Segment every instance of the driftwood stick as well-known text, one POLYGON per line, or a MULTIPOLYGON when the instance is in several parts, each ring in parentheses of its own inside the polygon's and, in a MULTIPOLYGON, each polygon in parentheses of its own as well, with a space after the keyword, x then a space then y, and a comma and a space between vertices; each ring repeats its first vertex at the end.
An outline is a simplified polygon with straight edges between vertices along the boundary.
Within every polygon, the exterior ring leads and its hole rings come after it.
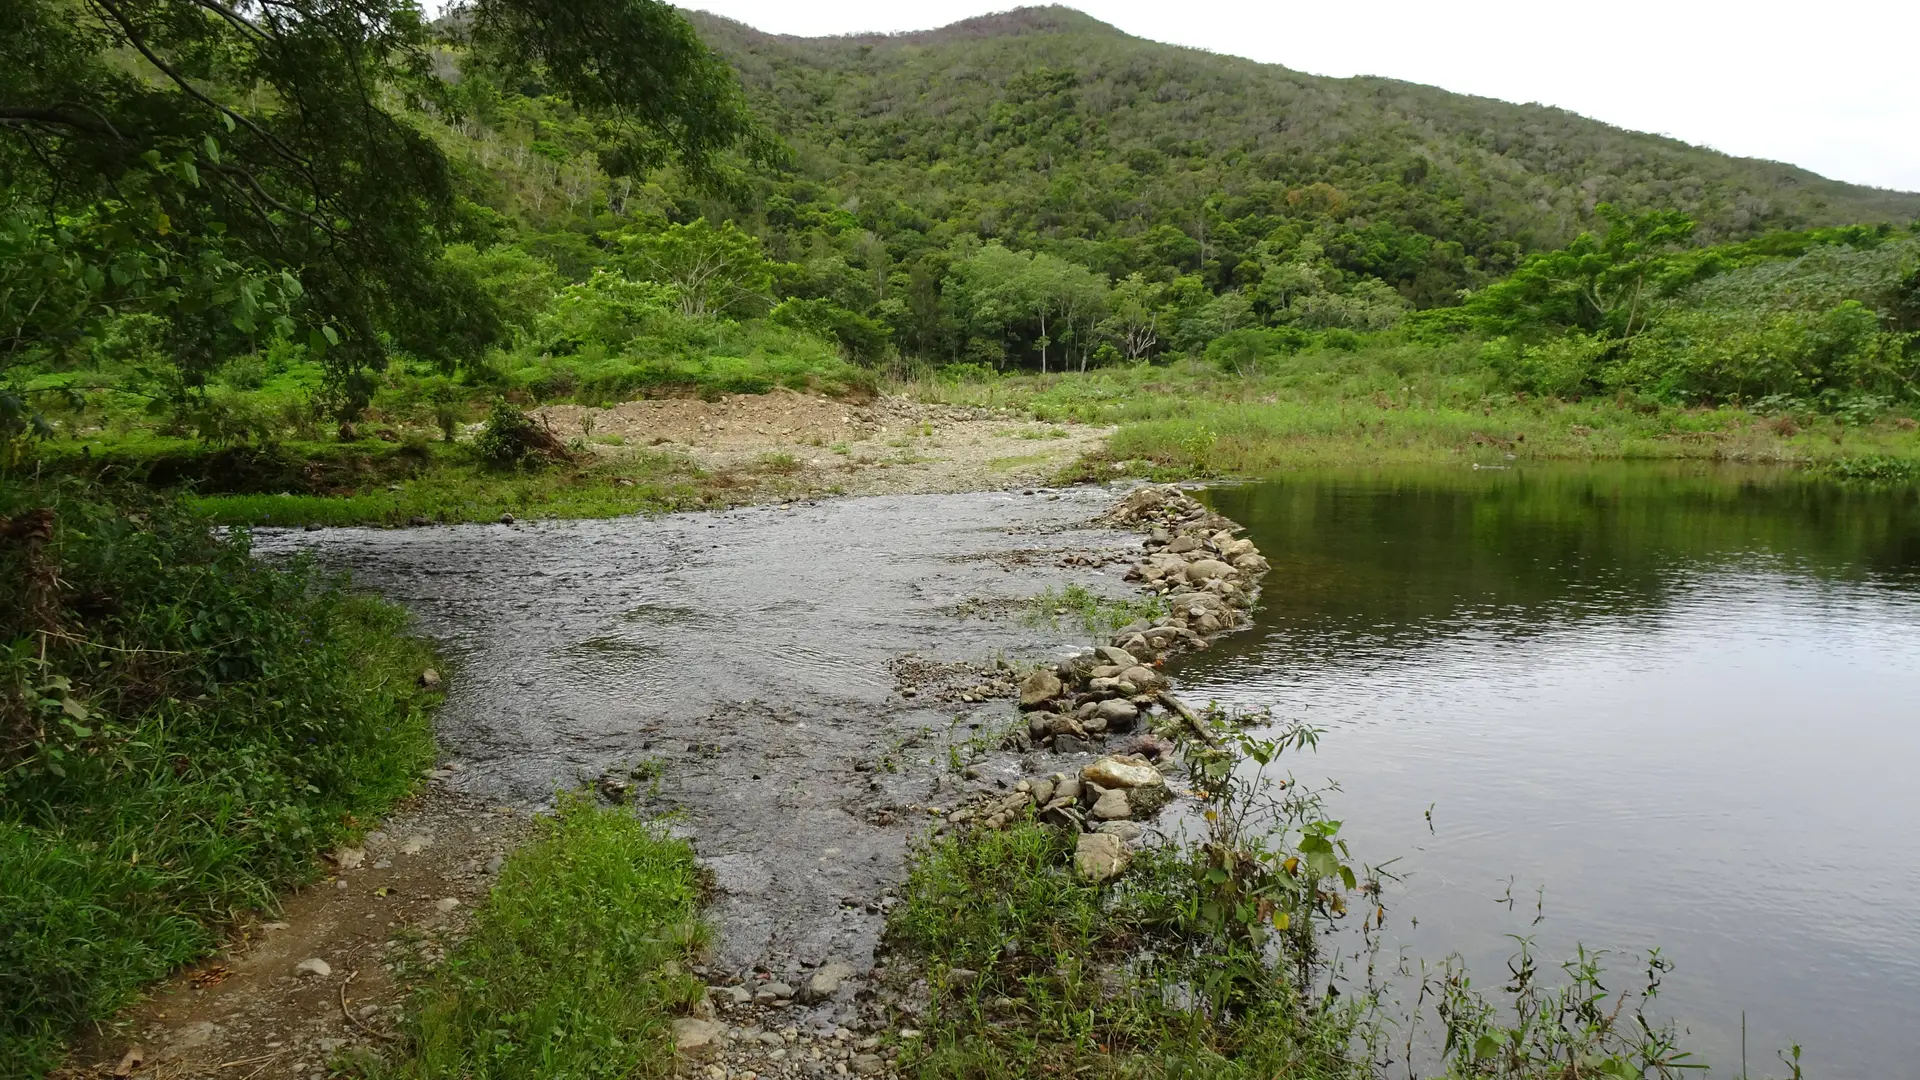
POLYGON ((1201 719, 1188 707, 1167 691, 1161 690, 1157 696, 1160 702, 1183 719, 1199 739, 1210 746, 1218 747, 1217 740, 1201 719))

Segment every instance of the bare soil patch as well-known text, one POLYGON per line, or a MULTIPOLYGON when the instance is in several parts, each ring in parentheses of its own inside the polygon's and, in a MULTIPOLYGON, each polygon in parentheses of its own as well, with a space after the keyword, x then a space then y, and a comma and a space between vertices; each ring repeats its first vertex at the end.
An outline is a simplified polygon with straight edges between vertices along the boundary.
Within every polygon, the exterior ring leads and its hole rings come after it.
POLYGON ((936 493, 1015 488, 1044 482, 1102 444, 1113 428, 1034 421, 1018 411, 929 404, 889 395, 861 403, 777 389, 767 394, 721 396, 715 400, 665 399, 632 401, 604 408, 557 404, 532 411, 565 441, 581 441, 597 456, 616 458, 643 449, 683 455, 702 467, 767 497, 936 493))

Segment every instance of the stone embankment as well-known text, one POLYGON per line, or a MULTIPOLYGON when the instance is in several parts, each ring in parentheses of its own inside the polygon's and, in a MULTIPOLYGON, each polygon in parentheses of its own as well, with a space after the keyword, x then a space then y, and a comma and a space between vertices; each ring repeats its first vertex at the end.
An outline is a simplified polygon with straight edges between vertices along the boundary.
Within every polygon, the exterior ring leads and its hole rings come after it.
POLYGON ((1020 780, 1008 794, 981 798, 955 809, 947 818, 947 828, 1001 828, 1032 813, 1044 822, 1078 834, 1075 864, 1081 875, 1096 881, 1118 875, 1128 864, 1130 845, 1145 833, 1140 824, 1173 799, 1160 765, 1170 763, 1174 744, 1186 737, 1211 742, 1215 738, 1202 719, 1173 695, 1159 665, 1182 651, 1205 648, 1218 636, 1247 625, 1267 563, 1250 540, 1235 536, 1242 528, 1175 488, 1150 486, 1132 492, 1101 520, 1108 525, 1147 530, 1146 555, 1124 575, 1167 603, 1166 613, 1119 628, 1108 644, 1029 673, 1018 686, 1030 744, 1067 754, 1112 750, 1076 771, 1020 780))

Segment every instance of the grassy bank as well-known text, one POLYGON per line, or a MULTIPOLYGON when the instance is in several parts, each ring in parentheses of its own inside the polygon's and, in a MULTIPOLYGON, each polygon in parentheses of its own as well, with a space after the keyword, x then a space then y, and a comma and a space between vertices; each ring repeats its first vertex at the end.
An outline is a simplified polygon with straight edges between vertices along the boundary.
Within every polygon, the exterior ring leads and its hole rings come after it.
POLYGON ((428 714, 439 695, 418 688, 417 675, 433 658, 396 608, 347 593, 303 563, 271 567, 251 559, 245 536, 210 532, 204 518, 172 501, 86 489, 10 486, 0 496, 0 638, 0 884, 0 1077, 36 1076, 55 1064, 68 1031, 113 1013, 149 982, 211 950, 225 923, 244 910, 272 904, 276 890, 311 877, 317 852, 350 835, 406 794, 433 754, 428 714))
POLYGON ((1078 476, 1243 477, 1315 466, 1568 459, 1701 459, 1815 465, 1851 460, 1920 461, 1920 424, 1904 413, 1888 412, 1866 421, 1803 410, 1762 413, 1736 407, 1688 408, 1630 395, 1565 400, 1507 392, 1481 359, 1477 344, 1421 345, 1384 339, 1352 350, 1320 348, 1270 360, 1243 374, 1194 360, 1045 376, 925 378, 900 383, 897 389, 926 401, 1020 407, 1040 419, 1120 425, 1103 455, 1084 463, 1078 476))
POLYGON ((511 856, 466 938, 416 1000, 403 1049, 373 1072, 383 1080, 529 1080, 669 1076, 673 1062, 672 1019, 687 1012, 706 990, 683 966, 705 937, 695 912, 699 889, 692 847, 622 808, 599 808, 586 799, 564 802, 556 815, 542 820, 537 838, 511 856))
POLYGON ((217 523, 269 526, 445 524, 494 521, 509 513, 516 518, 593 518, 694 509, 725 502, 734 479, 704 471, 684 459, 668 455, 640 453, 614 460, 589 459, 535 469, 500 469, 456 453, 442 453, 417 474, 391 483, 337 493, 254 493, 197 495, 189 501, 217 523))
POLYGON ((50 444, 41 463, 43 471, 175 491, 214 524, 295 527, 307 524, 401 526, 420 519, 435 524, 494 521, 509 512, 517 518, 585 518, 674 511, 726 503, 752 476, 703 469, 682 456, 639 449, 603 456, 582 449, 570 459, 517 466, 489 463, 467 443, 448 443, 417 438, 400 444, 368 439, 349 443, 290 441, 262 447, 212 447, 189 439, 146 436, 124 440, 50 444))

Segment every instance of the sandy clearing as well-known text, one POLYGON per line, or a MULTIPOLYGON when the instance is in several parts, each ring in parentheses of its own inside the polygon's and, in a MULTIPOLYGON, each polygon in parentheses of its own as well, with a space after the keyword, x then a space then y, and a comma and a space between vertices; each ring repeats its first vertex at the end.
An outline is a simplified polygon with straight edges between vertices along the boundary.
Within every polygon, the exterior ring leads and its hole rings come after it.
POLYGON ((795 496, 942 493, 1013 488, 1047 482, 1085 454, 1101 447, 1114 428, 1035 421, 1018 412, 925 404, 890 394, 862 403, 778 390, 767 394, 723 396, 714 400, 664 399, 632 401, 605 408, 562 405, 531 410, 566 441, 583 440, 594 454, 614 458, 643 449, 682 455, 708 470, 749 476, 770 493, 795 496))

